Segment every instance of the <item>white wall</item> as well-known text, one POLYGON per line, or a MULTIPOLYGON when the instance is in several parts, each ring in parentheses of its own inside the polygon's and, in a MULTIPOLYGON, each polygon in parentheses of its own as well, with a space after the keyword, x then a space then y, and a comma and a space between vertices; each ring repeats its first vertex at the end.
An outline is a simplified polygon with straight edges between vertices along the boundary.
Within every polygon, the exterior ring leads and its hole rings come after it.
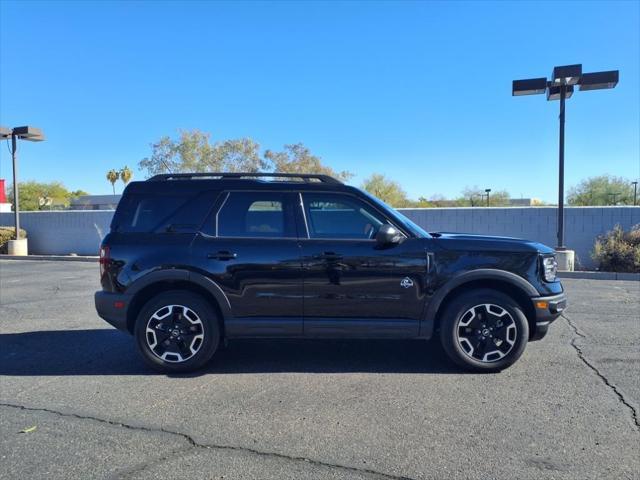
MULTIPOLYGON (((465 208, 402 209, 403 213, 428 231, 444 231, 509 236, 538 241, 553 247, 556 243, 556 209, 552 207, 528 207, 490 208, 465 208)), ((27 231, 29 240, 29 252, 35 254, 63 254, 96 255, 102 238, 109 230, 109 225, 113 214, 112 210, 94 211, 45 211, 20 213, 21 227, 27 231)), ((640 207, 568 207, 565 211, 565 244, 576 251, 578 265, 587 268, 594 268, 590 255, 595 237, 612 229, 617 223, 627 229, 636 224, 640 224, 640 207)), ((0 225, 13 225, 13 214, 0 212, 0 225)))
MULTIPOLYGON (((457 232, 516 237, 540 242, 552 247, 556 247, 557 211, 556 207, 521 207, 499 208, 473 207, 466 208, 400 209, 405 215, 428 231, 457 232)), ((612 229, 618 223, 626 230, 636 224, 640 224, 640 207, 628 206, 624 207, 565 207, 565 243, 567 247, 576 251, 576 265, 585 268, 592 268, 596 266, 590 256, 595 238, 599 235, 612 229)))
MULTIPOLYGON (((46 211, 20 212, 20 227, 27 231, 29 254, 66 254, 75 253, 79 255, 97 255, 101 240, 109 231, 109 227, 114 211, 110 210, 99 210, 95 211, 46 211)), ((0 213, 0 225, 14 226, 13 213, 0 213)))

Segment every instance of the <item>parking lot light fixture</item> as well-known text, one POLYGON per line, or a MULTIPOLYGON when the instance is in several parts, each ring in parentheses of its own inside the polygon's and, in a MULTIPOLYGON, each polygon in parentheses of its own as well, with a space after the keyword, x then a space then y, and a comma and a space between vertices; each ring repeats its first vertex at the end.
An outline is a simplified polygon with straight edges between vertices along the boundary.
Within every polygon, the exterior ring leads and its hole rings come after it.
POLYGON ((582 75, 582 64, 574 64, 576 65, 558 66, 554 67, 552 74, 552 82, 554 86, 558 86, 563 85, 569 86, 578 84, 582 75))
POLYGON ((20 225, 19 222, 19 189, 17 179, 17 139, 36 142, 45 140, 44 135, 40 129, 30 126, 22 126, 10 129, 5 127, 0 127, 0 139, 11 139, 11 149, 13 172, 13 198, 14 212, 15 234, 15 240, 19 240, 20 225))
POLYGON ((547 80, 545 76, 541 78, 530 79, 522 80, 517 80, 513 81, 513 87, 512 92, 513 96, 520 96, 545 93, 547 86, 547 80))
POLYGON ((580 83, 580 91, 584 91, 600 89, 609 89, 613 88, 617 85, 619 78, 619 72, 616 70, 612 71, 607 71, 584 74, 580 83))
POLYGON ((556 250, 566 250, 564 243, 564 142, 565 120, 565 101, 573 95, 575 85, 579 86, 579 91, 613 88, 618 84, 619 76, 618 70, 587 73, 583 73, 581 64, 558 66, 554 67, 549 81, 544 77, 512 81, 512 96, 519 96, 545 93, 548 101, 560 100, 559 127, 559 164, 557 242, 556 250))

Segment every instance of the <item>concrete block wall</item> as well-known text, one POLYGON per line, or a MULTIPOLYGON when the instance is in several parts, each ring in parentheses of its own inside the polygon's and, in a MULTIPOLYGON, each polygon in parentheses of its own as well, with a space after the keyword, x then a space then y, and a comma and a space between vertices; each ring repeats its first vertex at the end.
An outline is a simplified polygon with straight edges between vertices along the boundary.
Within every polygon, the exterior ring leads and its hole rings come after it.
MULTIPOLYGON (((556 246, 557 212, 556 207, 523 207, 493 208, 476 207, 472 208, 406 209, 399 209, 402 213, 428 231, 455 232, 516 237, 540 242, 552 247, 556 246)), ((596 266, 590 256, 596 237, 612 229, 618 223, 627 231, 632 225, 640 224, 640 207, 626 206, 622 207, 566 207, 565 212, 565 242, 567 247, 576 251, 576 267, 591 269, 596 266)))
MULTIPOLYGON (((20 227, 27 231, 29 254, 54 254, 63 255, 73 253, 80 255, 97 255, 101 240, 109 231, 110 222, 114 214, 114 210, 98 210, 94 211, 44 211, 20 212, 20 227)), ((0 225, 7 226, 14 226, 14 218, 13 213, 0 213, 0 225)))
MULTIPOLYGON (((525 207, 491 208, 463 208, 401 209, 403 213, 428 231, 458 232, 517 237, 536 241, 552 246, 556 246, 556 231, 557 213, 555 207, 525 207)), ((102 238, 109 230, 113 210, 85 211, 45 211, 21 213, 21 225, 28 233, 30 254, 61 254, 96 255, 102 238)), ((640 206, 634 207, 568 207, 565 211, 565 237, 567 246, 576 251, 577 266, 588 269, 596 267, 590 256, 595 237, 610 230, 617 224, 628 230, 634 224, 640 224, 640 206)), ((13 225, 13 213, 0 213, 0 225, 13 225)))

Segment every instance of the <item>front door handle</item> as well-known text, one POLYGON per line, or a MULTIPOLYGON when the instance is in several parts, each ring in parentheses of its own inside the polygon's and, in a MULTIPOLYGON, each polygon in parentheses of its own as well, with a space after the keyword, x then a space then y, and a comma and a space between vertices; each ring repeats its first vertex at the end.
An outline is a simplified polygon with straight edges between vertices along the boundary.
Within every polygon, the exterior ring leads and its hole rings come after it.
POLYGON ((207 256, 208 259, 214 259, 223 261, 227 261, 232 260, 237 258, 237 253, 228 251, 219 251, 216 253, 209 253, 207 256))

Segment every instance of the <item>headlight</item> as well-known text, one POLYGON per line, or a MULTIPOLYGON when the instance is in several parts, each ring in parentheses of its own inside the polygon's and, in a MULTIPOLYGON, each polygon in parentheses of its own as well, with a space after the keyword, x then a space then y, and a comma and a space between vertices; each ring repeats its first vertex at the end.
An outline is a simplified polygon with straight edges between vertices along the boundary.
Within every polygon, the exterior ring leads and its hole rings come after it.
POLYGON ((542 263, 543 265, 543 274, 544 280, 548 282, 552 282, 556 280, 557 268, 557 262, 555 256, 550 256, 546 257, 543 257, 542 263))

